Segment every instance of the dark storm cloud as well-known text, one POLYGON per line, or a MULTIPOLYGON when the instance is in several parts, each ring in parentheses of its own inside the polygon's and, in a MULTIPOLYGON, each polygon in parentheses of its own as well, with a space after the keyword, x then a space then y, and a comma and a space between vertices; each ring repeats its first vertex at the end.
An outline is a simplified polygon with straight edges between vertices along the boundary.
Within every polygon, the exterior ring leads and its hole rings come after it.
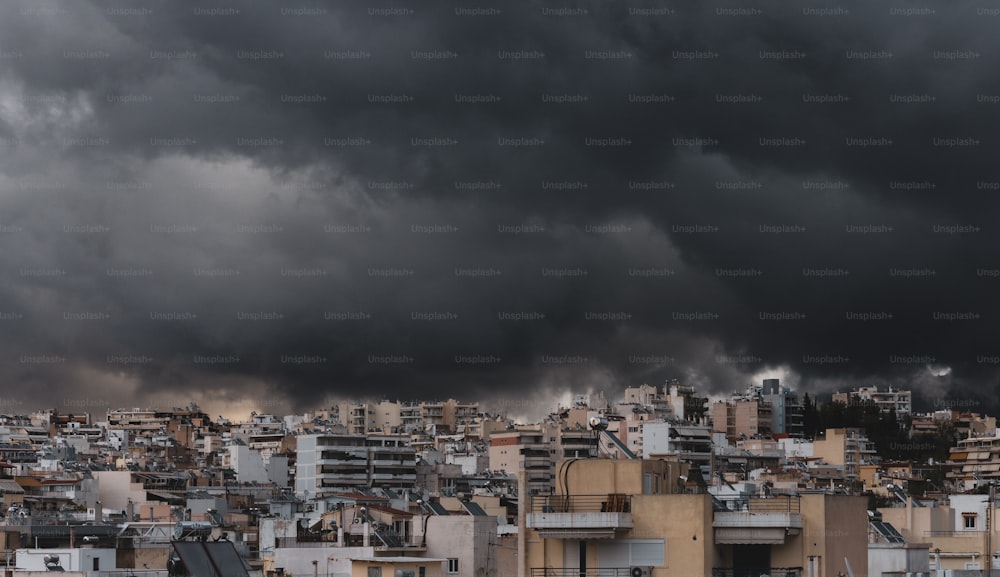
POLYGON ((3 284, 5 381, 34 403, 60 395, 194 393, 214 385, 232 395, 312 404, 332 395, 382 395, 401 398, 489 395, 509 400, 563 387, 611 387, 677 377, 715 391, 731 390, 769 369, 787 371, 808 391, 872 379, 916 386, 929 401, 973 394, 986 398, 996 388, 995 308, 990 297, 1000 279, 995 226, 997 101, 995 17, 966 2, 924 14, 908 5, 841 4, 825 14, 800 4, 661 6, 610 4, 469 6, 450 3, 351 5, 238 2, 206 8, 151 1, 7 5, 0 23, 0 135, 3 139, 3 284), (927 366, 951 367, 949 375, 933 376, 927 366))

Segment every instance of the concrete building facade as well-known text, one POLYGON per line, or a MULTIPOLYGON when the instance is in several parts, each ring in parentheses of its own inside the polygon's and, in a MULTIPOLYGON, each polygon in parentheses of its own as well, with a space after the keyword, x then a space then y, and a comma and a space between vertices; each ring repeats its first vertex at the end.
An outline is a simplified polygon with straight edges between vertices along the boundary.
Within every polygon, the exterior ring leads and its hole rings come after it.
POLYGON ((676 481, 686 469, 685 465, 654 460, 590 460, 562 461, 557 467, 557 485, 554 495, 529 499, 522 516, 524 576, 571 576, 594 573, 619 577, 642 575, 652 577, 757 577, 764 574, 783 577, 832 576, 853 571, 855 575, 868 575, 866 498, 818 493, 764 498, 737 494, 723 502, 709 494, 679 493, 683 486, 676 481))

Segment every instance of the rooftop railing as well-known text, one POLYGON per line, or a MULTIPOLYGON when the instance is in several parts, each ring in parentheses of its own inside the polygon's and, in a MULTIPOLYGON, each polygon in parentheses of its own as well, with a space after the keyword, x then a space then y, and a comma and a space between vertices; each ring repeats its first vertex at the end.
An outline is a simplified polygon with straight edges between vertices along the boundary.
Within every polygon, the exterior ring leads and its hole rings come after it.
POLYGON ((779 495, 770 497, 739 497, 735 498, 721 497, 716 497, 713 501, 716 511, 724 511, 758 513, 800 513, 800 500, 798 496, 779 495))
POLYGON ((571 495, 565 496, 555 495, 531 497, 528 511, 532 513, 577 513, 600 512, 630 512, 631 504, 630 496, 625 494, 603 494, 601 495, 571 495))
POLYGON ((598 568, 578 569, 580 568, 557 568, 547 567, 545 568, 530 568, 530 577, 631 577, 630 567, 598 568))
POLYGON ((729 568, 719 568, 717 567, 712 569, 712 577, 802 577, 802 567, 751 567, 729 568))

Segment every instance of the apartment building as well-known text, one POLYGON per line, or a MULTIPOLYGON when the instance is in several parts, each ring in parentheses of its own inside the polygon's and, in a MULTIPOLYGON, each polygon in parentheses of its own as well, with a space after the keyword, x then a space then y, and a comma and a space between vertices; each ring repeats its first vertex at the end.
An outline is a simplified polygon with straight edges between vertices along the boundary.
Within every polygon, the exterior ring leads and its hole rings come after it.
POLYGON ((842 466, 844 470, 844 478, 849 481, 859 480, 860 470, 859 465, 872 463, 876 453, 873 443, 866 436, 863 429, 847 428, 828 429, 813 442, 813 456, 822 458, 825 463, 832 465, 842 466))
POLYGON ((723 433, 731 440, 743 437, 750 437, 776 435, 795 437, 801 437, 804 429, 804 407, 795 394, 787 387, 781 387, 778 379, 765 379, 762 385, 750 385, 744 392, 732 394, 729 399, 714 403, 711 408, 713 432, 723 433))
POLYGON ((712 404, 712 431, 725 434, 729 439, 734 441, 739 438, 763 436, 769 436, 772 432, 773 415, 771 404, 759 399, 742 398, 729 401, 720 401, 712 404))
POLYGON ((550 424, 519 426, 513 431, 494 433, 489 438, 489 470, 494 471, 503 471, 509 474, 524 475, 526 489, 529 494, 548 494, 553 486, 554 464, 552 459, 556 435, 556 428, 550 424))
POLYGON ((874 402, 882 412, 887 413, 894 410, 898 416, 912 413, 912 395, 910 390, 893 389, 891 385, 884 391, 879 391, 877 386, 867 386, 857 388, 848 392, 838 392, 833 394, 832 401, 847 404, 868 401, 874 402))
POLYGON ((968 491, 976 490, 981 484, 1000 480, 1000 437, 995 430, 992 436, 972 437, 959 440, 956 445, 950 449, 948 464, 951 470, 946 473, 947 479, 952 482, 957 490, 968 491))
POLYGON ((329 494, 366 488, 412 488, 416 480, 416 453, 405 436, 380 434, 360 435, 326 433, 322 434, 300 435, 297 439, 295 494, 321 497, 329 494))
MULTIPOLYGON (((991 531, 987 532, 987 495, 968 494, 964 495, 949 495, 947 503, 930 506, 920 506, 915 503, 876 509, 883 521, 891 523, 907 542, 929 543, 930 570, 985 570, 990 559, 995 573, 1000 566, 1000 523, 993 522, 991 531)), ((993 520, 999 512, 995 504, 990 512, 993 520)))
POLYGON ((633 405, 643 408, 648 409, 651 414, 649 420, 665 420, 670 419, 687 421, 693 423, 700 423, 704 421, 708 410, 708 399, 697 395, 694 387, 681 384, 675 380, 669 381, 661 388, 644 384, 637 387, 626 387, 621 405, 633 405))
POLYGON ((755 490, 738 491, 726 496, 682 493, 683 485, 677 482, 687 471, 687 465, 659 460, 622 460, 594 459, 559 462, 554 494, 528 497, 519 520, 524 575, 528 577, 575 577, 579 575, 671 577, 711 576, 716 577, 801 577, 809 575, 867 574, 867 518, 865 497, 816 493, 758 497, 755 490))
POLYGON ((707 426, 687 425, 658 421, 642 423, 642 442, 640 454, 646 459, 666 458, 678 460, 701 468, 703 475, 711 475, 712 451, 711 429, 707 426))
POLYGON ((339 422, 352 434, 364 434, 373 432, 392 433, 407 433, 432 430, 441 434, 455 433, 461 425, 466 431, 469 425, 479 423, 479 403, 465 403, 452 399, 443 401, 413 403, 383 400, 378 402, 360 401, 344 401, 336 404, 336 412, 339 422))
POLYGON ((771 428, 772 434, 786 434, 791 437, 802 437, 804 428, 804 406, 798 399, 797 395, 793 394, 790 388, 781 386, 779 379, 764 379, 760 394, 761 399, 772 406, 772 419, 771 428))

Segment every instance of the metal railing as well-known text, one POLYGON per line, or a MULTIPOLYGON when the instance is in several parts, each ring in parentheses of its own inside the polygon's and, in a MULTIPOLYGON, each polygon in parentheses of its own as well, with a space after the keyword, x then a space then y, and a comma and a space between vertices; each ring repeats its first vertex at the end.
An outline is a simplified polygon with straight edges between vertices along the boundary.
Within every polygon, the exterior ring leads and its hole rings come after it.
POLYGON ((927 537, 974 537, 982 538, 986 531, 978 530, 949 530, 947 531, 924 531, 923 534, 927 537))
POLYGON ((631 512, 631 500, 628 494, 604 494, 602 495, 576 495, 562 496, 558 495, 536 496, 531 497, 528 511, 532 513, 576 513, 599 512, 631 512))
POLYGON ((800 513, 800 498, 796 496, 778 495, 780 496, 765 497, 715 498, 714 502, 716 511, 746 512, 753 513, 800 513))
POLYGON ((557 568, 547 567, 545 568, 530 568, 530 577, 631 577, 630 567, 598 568, 578 569, 580 568, 557 568))
POLYGON ((719 568, 717 567, 712 569, 712 577, 760 577, 764 576, 771 577, 802 577, 802 567, 757 567, 719 568))

